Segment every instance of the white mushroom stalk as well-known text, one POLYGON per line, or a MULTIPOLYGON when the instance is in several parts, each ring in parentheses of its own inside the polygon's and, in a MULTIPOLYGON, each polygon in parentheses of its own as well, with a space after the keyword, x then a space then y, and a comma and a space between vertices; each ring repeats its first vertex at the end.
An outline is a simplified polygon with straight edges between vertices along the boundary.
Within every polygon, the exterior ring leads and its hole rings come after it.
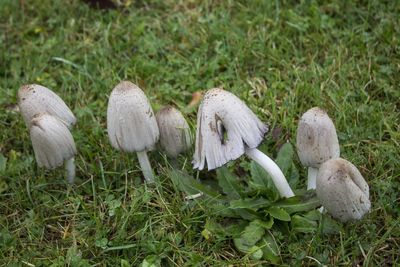
POLYGON ((111 145, 118 150, 126 152, 136 152, 138 157, 139 163, 146 181, 149 182, 154 182, 154 175, 147 155, 147 151, 151 150, 159 139, 159 132, 156 120, 153 111, 147 98, 142 90, 134 84, 128 81, 121 81, 113 90, 109 99, 107 113, 107 125, 108 135, 111 145))
POLYGON ((316 190, 317 196, 327 211, 335 218, 343 222, 361 219, 369 210, 371 206, 369 198, 369 187, 365 180, 357 168, 348 161, 340 158, 329 160, 322 164, 319 170, 317 179, 316 190))
POLYGON ((56 118, 46 113, 41 113, 36 115, 35 115, 30 123, 30 135, 37 163, 39 167, 44 167, 47 169, 53 169, 60 166, 65 162, 67 173, 68 182, 73 183, 75 176, 75 171, 74 156, 76 153, 76 147, 72 136, 67 126, 56 118))
POLYGON ((238 158, 245 153, 263 167, 270 175, 281 196, 286 198, 294 195, 283 173, 273 160, 258 150, 257 147, 262 141, 265 134, 268 130, 268 127, 260 121, 257 117, 241 100, 231 93, 219 88, 215 88, 207 91, 199 108, 197 120, 197 126, 195 150, 193 161, 194 168, 202 170, 207 162, 208 170, 212 170, 238 158))
POLYGON ((330 159, 340 157, 340 149, 337 135, 335 127, 332 121, 326 112, 318 107, 315 107, 310 109, 305 113, 301 117, 297 131, 296 144, 298 155, 302 164, 308 168, 308 174, 307 189, 315 189, 318 170, 321 164, 330 159))
POLYGON ((34 116, 40 113, 46 113, 55 117, 61 121, 69 128, 76 123, 76 119, 73 113, 59 96, 49 89, 40 85, 31 84, 29 85, 25 85, 20 88, 18 92, 18 104, 24 120, 28 128, 30 127, 30 124, 34 116))
POLYGON ((187 122, 180 111, 175 108, 171 106, 167 106, 160 110, 156 114, 156 118, 160 134, 160 146, 163 151, 165 151, 166 155, 172 158, 176 158, 180 153, 183 153, 189 149, 191 145, 190 129, 187 122))

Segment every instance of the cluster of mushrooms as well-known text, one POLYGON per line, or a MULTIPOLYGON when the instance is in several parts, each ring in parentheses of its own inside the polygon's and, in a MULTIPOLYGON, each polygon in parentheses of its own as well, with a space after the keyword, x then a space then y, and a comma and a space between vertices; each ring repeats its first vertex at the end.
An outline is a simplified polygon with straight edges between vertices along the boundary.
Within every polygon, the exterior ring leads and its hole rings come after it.
MULTIPOLYGON (((205 93, 198 110, 195 149, 192 163, 195 169, 202 170, 207 165, 208 171, 217 168, 245 154, 264 168, 271 177, 281 197, 288 198, 295 195, 281 170, 273 160, 257 149, 268 130, 267 125, 260 121, 254 113, 237 97, 231 93, 219 88, 213 88, 205 93)), ((324 111, 318 108, 312 108, 301 117, 297 133, 297 149, 300 160, 304 166, 308 167, 308 182, 307 189, 316 189, 317 195, 325 209, 334 217, 344 222, 350 220, 360 219, 370 209, 369 187, 356 167, 348 161, 341 159, 337 134, 332 121, 324 111)), ((175 158, 181 153, 187 151, 191 145, 190 128, 181 112, 172 106, 164 107, 154 115, 152 108, 143 91, 136 85, 128 81, 122 81, 113 90, 109 98, 107 113, 107 128, 109 140, 112 146, 118 150, 131 153, 135 151, 146 182, 154 182, 154 176, 147 153, 158 144, 168 157, 175 158)), ((76 118, 60 97, 47 88, 34 84, 22 86, 18 92, 18 104, 26 125, 29 129, 36 160, 39 167, 51 169, 61 166, 65 163, 68 181, 73 184, 75 173, 74 158, 77 152, 73 137, 70 131, 76 122, 76 118)))

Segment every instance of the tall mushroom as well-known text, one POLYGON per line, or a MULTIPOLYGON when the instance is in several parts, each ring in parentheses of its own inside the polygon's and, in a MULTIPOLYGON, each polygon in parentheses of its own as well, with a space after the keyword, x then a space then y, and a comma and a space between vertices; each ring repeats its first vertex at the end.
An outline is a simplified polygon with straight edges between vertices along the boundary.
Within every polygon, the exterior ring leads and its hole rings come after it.
POLYGON ((332 121, 326 112, 318 107, 315 107, 310 109, 305 113, 302 116, 299 122, 296 140, 297 152, 301 162, 304 166, 308 167, 308 176, 307 189, 316 189, 316 180, 318 169, 322 163, 330 159, 340 157, 340 149, 337 135, 335 127, 332 121))
POLYGON ((37 163, 39 167, 44 167, 48 169, 53 169, 60 166, 65 162, 67 173, 68 182, 72 183, 74 179, 75 175, 74 155, 76 154, 76 147, 72 136, 66 125, 56 118, 46 113, 40 113, 33 116, 33 117, 30 123, 30 135, 37 163))
POLYGON ((43 86, 35 84, 29 84, 21 87, 18 92, 18 104, 24 120, 28 128, 29 128, 30 123, 35 115, 41 113, 47 113, 55 117, 61 121, 69 128, 76 123, 76 119, 73 113, 59 96, 49 89, 43 86))
POLYGON ((151 150, 159 139, 159 131, 153 111, 147 98, 142 90, 134 84, 128 81, 121 81, 113 90, 109 99, 107 113, 107 125, 108 135, 111 145, 118 150, 126 152, 136 152, 144 176, 147 182, 154 182, 154 175, 147 155, 147 151, 151 150))
POLYGON ((206 92, 202 102, 200 105, 197 117, 197 126, 195 150, 193 161, 194 167, 202 170, 207 162, 208 171, 221 166, 232 160, 239 158, 244 153, 259 164, 270 174, 273 181, 281 196, 286 197, 295 196, 280 169, 273 160, 258 150, 257 147, 262 141, 265 133, 268 131, 268 127, 260 121, 257 117, 240 99, 231 93, 219 88, 215 88, 206 92))
POLYGON ((317 196, 325 208, 333 217, 338 219, 343 222, 361 219, 363 215, 369 211, 371 204, 369 198, 369 187, 365 180, 357 168, 350 162, 341 158, 334 159, 331 159, 322 164, 318 172, 318 175, 316 183, 316 190, 317 196))
POLYGON ((176 158, 179 154, 184 152, 188 150, 191 145, 190 130, 189 126, 187 122, 180 111, 175 108, 171 106, 168 106, 163 108, 156 113, 156 118, 160 134, 160 145, 163 150, 168 156, 172 158, 176 158))

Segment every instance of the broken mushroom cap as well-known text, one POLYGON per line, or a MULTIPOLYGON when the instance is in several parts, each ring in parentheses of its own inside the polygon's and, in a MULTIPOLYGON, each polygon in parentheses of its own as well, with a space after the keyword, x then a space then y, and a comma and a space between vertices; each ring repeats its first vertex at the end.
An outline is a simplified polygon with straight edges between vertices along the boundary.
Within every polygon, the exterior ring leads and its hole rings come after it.
POLYGON ((107 127, 109 139, 113 147, 119 150, 127 152, 138 152, 152 149, 159 138, 159 132, 156 120, 153 111, 147 98, 142 90, 134 84, 128 81, 121 81, 113 90, 109 99, 107 113, 107 127))
POLYGON ((321 164, 330 159, 340 157, 340 149, 337 135, 335 127, 332 121, 326 112, 318 107, 315 107, 310 109, 301 117, 297 131, 297 136, 296 140, 297 152, 301 162, 304 166, 318 168, 321 164))
POLYGON ((187 122, 180 111, 175 108, 171 106, 167 106, 162 109, 156 113, 156 118, 160 134, 160 145, 161 147, 169 157, 176 158, 179 154, 184 152, 188 150, 191 145, 190 130, 189 126, 187 122))
POLYGON ((30 124, 34 116, 40 113, 46 113, 57 118, 62 122, 69 128, 76 123, 76 119, 73 113, 59 96, 49 89, 43 86, 35 84, 29 84, 21 87, 18 92, 18 104, 24 120, 28 128, 30 127, 30 124))
POLYGON ((30 123, 30 135, 37 163, 39 167, 44 167, 48 169, 53 169, 62 165, 63 165, 64 161, 73 158, 76 153, 76 149, 74 140, 68 128, 60 121, 56 118, 46 113, 42 113, 35 115, 30 123))
POLYGON ((268 130, 268 127, 258 119, 256 115, 237 97, 229 92, 219 88, 215 88, 206 92, 198 110, 196 140, 194 157, 193 161, 194 167, 202 170, 207 162, 208 171, 219 167, 230 161, 238 158, 245 153, 245 148, 255 148, 262 142, 264 135, 268 130))
POLYGON ((343 222, 351 220, 357 220, 361 219, 363 215, 369 211, 371 204, 369 198, 369 187, 358 169, 350 162, 341 158, 329 160, 322 164, 318 172, 316 191, 318 197, 322 204, 333 217, 343 222))

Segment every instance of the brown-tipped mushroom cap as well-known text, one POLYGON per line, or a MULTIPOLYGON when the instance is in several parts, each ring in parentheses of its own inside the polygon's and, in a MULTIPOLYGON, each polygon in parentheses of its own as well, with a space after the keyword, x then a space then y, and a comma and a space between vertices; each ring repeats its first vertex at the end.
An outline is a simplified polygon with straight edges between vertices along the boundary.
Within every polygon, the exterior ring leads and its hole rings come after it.
POLYGON ((309 110, 301 117, 297 131, 297 151, 301 162, 304 166, 317 168, 326 161, 332 158, 338 158, 340 155, 340 150, 336 130, 334 124, 325 111, 317 107, 314 107, 309 110))
POLYGON ((322 164, 318 172, 316 192, 321 203, 332 216, 343 222, 360 219, 370 208, 371 204, 369 198, 369 187, 361 174, 355 166, 346 160, 339 158, 329 160, 322 164))
POLYGON ((68 128, 60 121, 56 118, 48 114, 42 113, 34 116, 34 117, 30 123, 30 135, 37 163, 41 167, 43 166, 48 169, 53 169, 62 165, 64 161, 72 158, 76 153, 76 147, 72 136, 68 128))
POLYGON ((160 133, 160 144, 161 148, 165 151, 167 155, 174 158, 178 156, 178 154, 182 153, 189 149, 191 145, 190 130, 189 126, 185 119, 180 111, 175 108, 171 106, 167 106, 160 110, 156 114, 156 118, 158 126, 160 133))
POLYGON ((30 127, 30 124, 34 116, 40 113, 46 113, 57 118, 62 122, 69 128, 76 123, 76 119, 72 112, 64 102, 59 96, 49 89, 40 85, 34 84, 25 85, 20 88, 18 92, 18 104, 24 120, 28 128, 30 127))
POLYGON ((197 116, 197 126, 195 150, 193 161, 194 167, 202 170, 207 162, 208 171, 219 167, 230 161, 238 158, 244 153, 246 148, 255 148, 262 142, 264 135, 268 130, 268 127, 258 119, 256 115, 237 97, 229 92, 219 88, 215 88, 207 91, 200 105, 197 116))
POLYGON ((119 150, 127 152, 138 152, 152 149, 159 137, 159 132, 156 120, 152 109, 147 98, 142 90, 134 84, 128 81, 121 81, 113 90, 109 99, 107 113, 107 127, 109 139, 113 147, 119 150))

